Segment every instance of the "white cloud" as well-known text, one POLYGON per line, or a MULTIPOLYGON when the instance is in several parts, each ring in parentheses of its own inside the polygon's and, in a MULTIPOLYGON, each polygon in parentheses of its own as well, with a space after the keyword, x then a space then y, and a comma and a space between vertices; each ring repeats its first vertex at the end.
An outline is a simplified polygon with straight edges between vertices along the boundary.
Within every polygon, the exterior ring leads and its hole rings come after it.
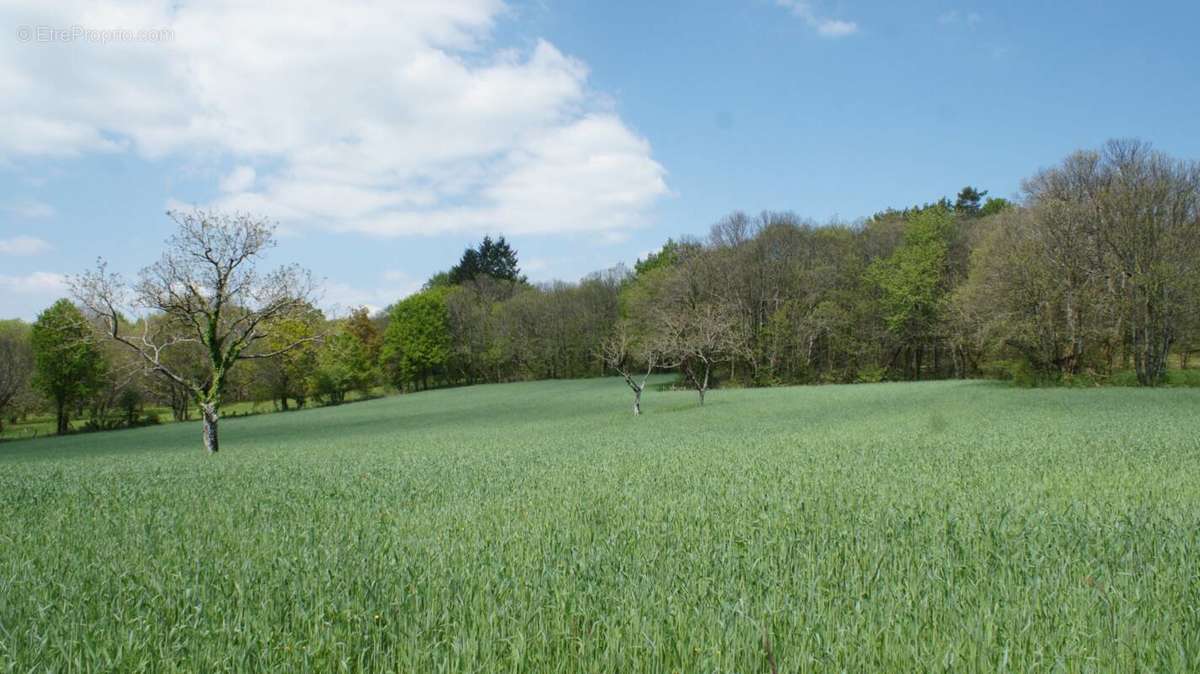
POLYGON ((314 226, 384 235, 438 233, 453 230, 546 233, 564 229, 602 232, 636 227, 654 202, 668 193, 664 168, 653 159, 650 146, 621 120, 604 97, 589 89, 587 66, 542 40, 525 52, 489 47, 493 22, 506 8, 501 0, 421 0, 412 2, 312 0, 299 13, 285 0, 248 4, 234 1, 119 0, 46 2, 27 0, 0 8, 0 24, 171 29, 171 41, 109 43, 0 41, 0 128, 0 158, 68 157, 97 152, 134 152, 144 157, 201 156, 237 165, 220 183, 219 206, 259 212, 292 227, 314 226))
POLYGON ((243 192, 253 187, 256 177, 256 172, 254 168, 246 165, 242 165, 237 167, 230 173, 223 178, 220 183, 220 188, 222 192, 233 193, 243 192))
POLYGON ((826 37, 837 38, 852 35, 858 32, 859 27, 856 22, 825 17, 819 14, 808 0, 776 0, 777 5, 787 9, 795 16, 801 19, 821 35, 826 37))
POLYGON ((67 278, 62 274, 38 271, 23 275, 0 275, 0 317, 13 317, 31 320, 42 310, 58 299, 68 296, 67 278))
POLYGON ((0 288, 3 292, 24 295, 37 295, 42 296, 61 295, 67 291, 67 280, 64 275, 50 272, 34 272, 27 275, 19 276, 0 275, 0 288))
POLYGON ((850 35, 857 32, 858 28, 856 23, 840 20, 825 19, 819 21, 816 26, 819 33, 825 36, 834 37, 840 37, 850 35))
POLYGON ((343 316, 351 310, 360 307, 366 307, 371 314, 376 314, 387 306, 420 290, 423 283, 402 271, 394 270, 387 270, 381 276, 384 283, 378 287, 364 288, 337 281, 325 281, 321 292, 323 309, 332 316, 343 316))
POLYGON ((51 247, 49 243, 39 238, 24 235, 14 237, 5 239, 0 239, 0 254, 18 256, 31 256, 49 250, 51 247))
POLYGON ((0 209, 9 214, 18 218, 25 219, 42 219, 52 217, 56 211, 51 205, 38 201, 30 200, 28 201, 15 202, 0 209))
POLYGON ((544 258, 531 258, 526 260, 521 261, 521 271, 530 274, 535 274, 547 270, 550 266, 550 261, 544 258))

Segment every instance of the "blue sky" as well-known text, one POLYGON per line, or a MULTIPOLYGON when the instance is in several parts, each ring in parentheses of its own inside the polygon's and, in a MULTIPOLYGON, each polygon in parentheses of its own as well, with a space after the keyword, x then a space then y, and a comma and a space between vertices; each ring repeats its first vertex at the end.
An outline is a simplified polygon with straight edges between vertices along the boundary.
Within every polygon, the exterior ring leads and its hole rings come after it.
POLYGON ((326 280, 325 304, 384 306, 454 262, 464 246, 487 233, 509 235, 531 279, 570 279, 641 256, 671 235, 700 234, 730 210, 789 209, 818 221, 859 219, 883 208, 938 199, 969 183, 1008 197, 1035 170, 1112 137, 1138 136, 1177 156, 1200 159, 1200 52, 1194 42, 1200 4, 1192 2, 906 2, 747 0, 633 2, 464 0, 346 4, 314 1, 304 14, 229 2, 38 1, 0 4, 0 316, 30 317, 64 292, 63 278, 103 258, 130 275, 155 258, 171 228, 166 208, 204 206, 255 211, 280 222, 281 237, 272 262, 298 261, 326 280))

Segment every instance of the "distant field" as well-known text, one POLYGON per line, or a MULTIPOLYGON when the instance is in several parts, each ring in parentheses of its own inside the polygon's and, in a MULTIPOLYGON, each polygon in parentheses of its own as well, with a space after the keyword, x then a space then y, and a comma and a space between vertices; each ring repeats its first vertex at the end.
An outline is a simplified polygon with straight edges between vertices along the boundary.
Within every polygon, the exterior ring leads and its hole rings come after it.
POLYGON ((222 424, 222 455, 204 456, 196 423, 0 444, 0 672, 23 671, 770 672, 819 671, 1200 671, 1200 390, 1070 389, 1018 390, 979 381, 715 391, 703 409, 688 392, 647 392, 644 417, 629 416, 629 392, 615 379, 473 387, 382 399, 342 407, 232 419, 222 424))

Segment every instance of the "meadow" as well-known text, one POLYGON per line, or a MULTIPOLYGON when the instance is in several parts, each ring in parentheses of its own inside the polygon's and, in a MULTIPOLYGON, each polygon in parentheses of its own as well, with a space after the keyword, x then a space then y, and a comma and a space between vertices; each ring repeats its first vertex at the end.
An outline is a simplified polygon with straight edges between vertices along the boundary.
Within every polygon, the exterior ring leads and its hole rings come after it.
POLYGON ((1200 671, 1200 389, 1016 389, 989 382, 943 382, 714 391, 702 409, 689 392, 647 391, 642 418, 629 415, 629 392, 618 379, 596 379, 471 387, 223 421, 221 455, 204 456, 196 423, 0 444, 0 672, 54 671, 421 672, 1200 671))

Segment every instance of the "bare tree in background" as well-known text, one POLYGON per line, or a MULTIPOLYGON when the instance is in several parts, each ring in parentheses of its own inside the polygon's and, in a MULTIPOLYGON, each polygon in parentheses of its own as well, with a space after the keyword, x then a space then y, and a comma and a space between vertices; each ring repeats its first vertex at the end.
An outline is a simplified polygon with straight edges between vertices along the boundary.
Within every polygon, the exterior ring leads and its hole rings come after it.
POLYGON ((710 387, 712 371, 717 363, 727 359, 733 354, 744 352, 746 341, 735 315, 725 307, 711 301, 692 305, 677 305, 664 307, 659 313, 659 327, 655 349, 665 357, 664 367, 678 367, 694 390, 698 393, 700 405, 704 405, 706 394, 710 387))
POLYGON ((275 357, 315 339, 309 336, 264 350, 265 340, 276 334, 278 325, 288 319, 312 310, 315 285, 310 273, 292 264, 264 274, 255 268, 266 251, 274 245, 273 228, 267 221, 248 215, 201 211, 189 213, 168 212, 178 227, 161 259, 141 272, 134 286, 126 286, 118 274, 109 274, 103 261, 92 271, 71 279, 75 297, 101 320, 109 338, 135 351, 145 367, 190 392, 202 414, 204 448, 211 453, 218 452, 218 424, 221 403, 231 369, 241 360, 275 357), (206 352, 205 367, 199 371, 177 368, 170 355, 199 345, 206 352), (123 312, 138 309, 149 311, 159 319, 140 321, 140 334, 130 331, 122 318, 123 312))
POLYGON ((641 414, 641 398, 648 379, 658 365, 659 355, 655 350, 647 347, 645 341, 633 335, 627 324, 622 321, 610 337, 601 344, 601 355, 606 365, 621 375, 634 394, 633 413, 636 417, 641 414), (645 365, 645 373, 641 372, 640 365, 645 365))

